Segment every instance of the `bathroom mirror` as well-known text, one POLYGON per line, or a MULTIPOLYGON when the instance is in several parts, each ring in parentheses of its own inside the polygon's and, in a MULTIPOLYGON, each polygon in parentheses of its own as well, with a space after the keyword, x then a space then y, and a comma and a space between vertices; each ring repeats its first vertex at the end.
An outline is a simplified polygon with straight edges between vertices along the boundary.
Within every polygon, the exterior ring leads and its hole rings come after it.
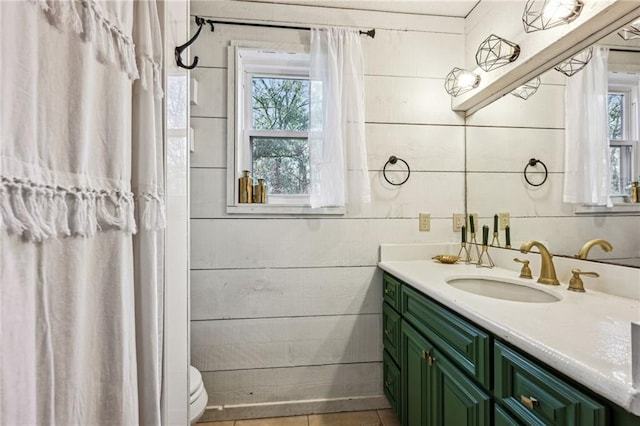
MULTIPOLYGON (((584 209, 562 202, 564 159, 564 88, 567 77, 552 69, 540 75, 542 83, 537 92, 526 100, 508 94, 467 117, 466 144, 467 212, 479 214, 480 226, 486 224, 493 228, 493 215, 502 212, 510 213, 512 248, 517 250, 523 241, 533 239, 545 242, 553 254, 574 257, 587 241, 600 238, 608 240, 614 248, 610 253, 595 245, 588 254, 589 259, 630 266, 640 267, 640 204, 617 205, 614 213, 601 209, 584 209), (533 186, 527 183, 523 172, 530 159, 540 159, 548 169, 548 178, 541 186, 533 186)), ((640 74, 640 39, 624 41, 615 31, 597 43, 611 47, 609 58, 609 71, 617 70, 627 74, 633 72, 638 73, 638 77, 634 77, 637 91, 640 74)), ((528 178, 535 184, 542 181, 544 170, 541 164, 528 168, 528 178)), ((638 115, 638 103, 628 105, 638 115)), ((500 242, 504 247, 504 231, 500 231, 500 242)), ((636 181, 640 172, 636 166, 633 173, 636 181)))

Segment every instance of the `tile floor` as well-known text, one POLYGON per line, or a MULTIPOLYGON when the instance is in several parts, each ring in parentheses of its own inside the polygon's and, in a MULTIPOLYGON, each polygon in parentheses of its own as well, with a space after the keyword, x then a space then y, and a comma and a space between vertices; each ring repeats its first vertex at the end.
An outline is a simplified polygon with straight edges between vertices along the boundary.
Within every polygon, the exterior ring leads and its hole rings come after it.
POLYGON ((245 420, 225 421, 198 423, 197 426, 400 426, 399 422, 390 408, 385 410, 376 410, 339 413, 321 414, 285 417, 245 420))

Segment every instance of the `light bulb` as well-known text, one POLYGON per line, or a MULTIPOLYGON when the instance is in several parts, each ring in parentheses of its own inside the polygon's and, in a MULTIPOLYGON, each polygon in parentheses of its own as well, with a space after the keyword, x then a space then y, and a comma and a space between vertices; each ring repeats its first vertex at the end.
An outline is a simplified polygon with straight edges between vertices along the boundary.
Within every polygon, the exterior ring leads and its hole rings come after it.
POLYGON ((543 9, 542 13, 543 19, 547 20, 563 20, 565 21, 574 14, 577 6, 576 2, 573 0, 550 0, 543 9))
POLYGON ((475 87, 479 81, 478 82, 478 77, 476 74, 466 71, 465 70, 458 78, 458 86, 463 87, 461 88, 475 87))

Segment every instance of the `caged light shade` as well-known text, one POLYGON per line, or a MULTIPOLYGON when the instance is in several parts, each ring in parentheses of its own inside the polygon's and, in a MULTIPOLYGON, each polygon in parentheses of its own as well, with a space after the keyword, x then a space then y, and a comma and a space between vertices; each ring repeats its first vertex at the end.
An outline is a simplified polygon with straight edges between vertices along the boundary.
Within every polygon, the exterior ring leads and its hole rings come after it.
POLYGON ((469 71, 456 67, 455 66, 446 77, 445 82, 445 89, 447 93, 454 97, 467 92, 477 87, 480 82, 480 76, 469 71))
POLYGON ((516 60, 520 53, 520 47, 516 44, 500 37, 494 34, 492 34, 480 44, 476 53, 476 64, 485 71, 490 71, 508 64, 516 60))
POLYGON ((553 68, 569 77, 573 76, 575 74, 584 68, 591 59, 594 54, 591 47, 578 54, 558 64, 558 65, 553 68))
POLYGON ((540 30, 544 30, 569 23, 576 19, 580 14, 584 5, 583 0, 528 0, 525 6, 522 18, 525 31, 528 33, 540 30))
POLYGON ((511 92, 511 94, 524 100, 526 100, 531 96, 536 93, 538 89, 541 84, 541 80, 540 77, 536 77, 536 78, 518 87, 511 92))
POLYGON ((632 23, 622 28, 617 34, 625 40, 631 40, 640 38, 640 20, 637 20, 632 23))

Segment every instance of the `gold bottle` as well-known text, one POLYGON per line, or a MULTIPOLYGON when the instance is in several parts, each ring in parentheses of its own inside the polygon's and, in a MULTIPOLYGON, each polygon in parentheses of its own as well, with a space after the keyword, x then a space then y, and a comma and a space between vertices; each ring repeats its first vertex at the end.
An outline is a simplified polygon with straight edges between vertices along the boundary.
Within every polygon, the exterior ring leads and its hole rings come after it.
POLYGON ((636 203, 640 202, 640 193, 639 182, 635 181, 637 182, 632 182, 631 191, 631 202, 636 203))
POLYGON ((239 203, 252 203, 252 190, 253 188, 252 183, 252 179, 249 174, 250 173, 247 169, 243 171, 243 176, 239 178, 239 203))
POLYGON ((253 186, 253 202, 256 203, 266 203, 266 195, 267 191, 266 184, 264 179, 258 179, 258 183, 254 185, 253 186))

